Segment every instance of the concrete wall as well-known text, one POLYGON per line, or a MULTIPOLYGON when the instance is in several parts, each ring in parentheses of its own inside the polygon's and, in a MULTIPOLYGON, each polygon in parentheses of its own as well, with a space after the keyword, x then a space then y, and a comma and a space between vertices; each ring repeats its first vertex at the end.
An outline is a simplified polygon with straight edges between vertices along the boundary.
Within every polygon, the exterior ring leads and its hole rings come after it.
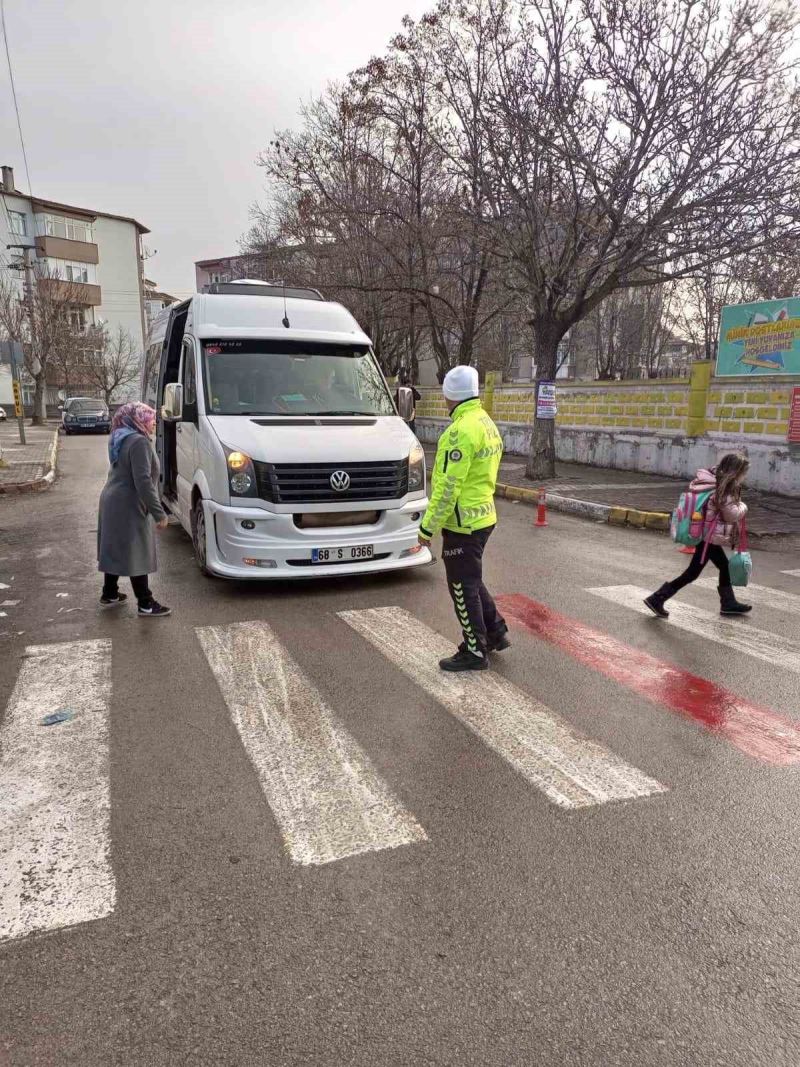
MULTIPOLYGON (((723 453, 736 450, 747 452, 751 462, 750 484, 759 489, 800 497, 800 447, 788 445, 786 439, 792 386, 800 382, 786 378, 732 384, 711 378, 708 364, 699 364, 691 382, 679 379, 662 381, 558 383, 558 414, 556 422, 556 449, 559 460, 683 478, 692 476, 699 466, 714 465, 723 453)), ((508 453, 525 454, 529 451, 535 395, 531 386, 490 387, 487 391, 482 394, 499 427, 508 453)), ((418 430, 422 440, 432 444, 447 423, 446 406, 439 390, 425 390, 418 408, 418 430)))

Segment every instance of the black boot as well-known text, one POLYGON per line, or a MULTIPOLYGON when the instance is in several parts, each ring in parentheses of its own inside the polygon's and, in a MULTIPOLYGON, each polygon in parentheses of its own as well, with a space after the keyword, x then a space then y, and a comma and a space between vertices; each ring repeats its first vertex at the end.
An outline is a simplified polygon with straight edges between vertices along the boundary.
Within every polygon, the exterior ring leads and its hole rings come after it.
POLYGON ((720 585, 718 588, 720 599, 720 613, 723 615, 739 615, 749 613, 752 609, 752 605, 742 603, 737 601, 732 585, 724 586, 720 585))
POLYGON ((645 605, 656 615, 661 618, 669 618, 669 613, 664 607, 664 602, 674 594, 670 583, 665 583, 659 589, 644 600, 645 605))

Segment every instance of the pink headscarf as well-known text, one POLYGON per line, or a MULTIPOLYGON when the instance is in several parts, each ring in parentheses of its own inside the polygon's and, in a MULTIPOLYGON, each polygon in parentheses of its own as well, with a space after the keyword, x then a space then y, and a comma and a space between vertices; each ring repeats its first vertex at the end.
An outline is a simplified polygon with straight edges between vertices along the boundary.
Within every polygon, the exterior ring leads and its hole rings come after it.
POLYGON ((150 437, 154 431, 156 423, 156 413, 154 409, 141 402, 132 402, 121 406, 114 414, 111 425, 111 435, 109 439, 109 456, 112 466, 117 463, 121 446, 126 438, 132 434, 137 433, 150 437))
POLYGON ((154 430, 156 421, 156 413, 154 409, 141 402, 130 402, 120 407, 115 413, 112 420, 111 429, 112 433, 116 430, 126 426, 150 437, 154 430))

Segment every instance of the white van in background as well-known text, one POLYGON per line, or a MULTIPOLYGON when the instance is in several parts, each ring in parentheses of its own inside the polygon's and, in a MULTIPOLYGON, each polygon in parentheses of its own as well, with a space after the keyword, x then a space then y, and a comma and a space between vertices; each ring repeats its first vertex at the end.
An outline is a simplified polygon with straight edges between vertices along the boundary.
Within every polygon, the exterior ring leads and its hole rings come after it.
MULTIPOLYGON (((367 337, 343 305, 325 301, 317 291, 242 281, 218 285, 166 310, 155 322, 143 369, 142 398, 159 412, 156 447, 161 465, 161 497, 192 538, 197 562, 205 573, 231 578, 291 578, 356 574, 412 567, 431 562, 430 551, 418 544, 418 526, 427 505, 424 451, 396 408, 367 337)), ((399 403, 409 417, 413 398, 401 392, 399 403)))

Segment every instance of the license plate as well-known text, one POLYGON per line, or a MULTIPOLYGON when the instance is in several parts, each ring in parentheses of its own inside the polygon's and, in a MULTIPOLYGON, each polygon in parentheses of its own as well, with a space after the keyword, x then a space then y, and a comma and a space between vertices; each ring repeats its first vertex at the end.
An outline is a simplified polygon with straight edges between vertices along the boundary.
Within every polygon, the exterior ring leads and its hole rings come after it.
POLYGON ((374 553, 374 546, 370 544, 346 547, 328 548, 313 548, 311 557, 312 563, 322 564, 343 561, 349 561, 368 560, 372 558, 374 553))

